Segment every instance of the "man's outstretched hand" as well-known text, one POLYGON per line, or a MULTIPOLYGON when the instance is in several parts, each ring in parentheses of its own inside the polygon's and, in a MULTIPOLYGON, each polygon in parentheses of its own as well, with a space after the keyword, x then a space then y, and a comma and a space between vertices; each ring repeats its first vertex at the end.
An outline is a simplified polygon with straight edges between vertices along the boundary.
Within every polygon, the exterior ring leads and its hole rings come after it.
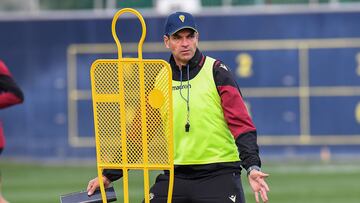
POLYGON ((271 191, 270 190, 265 180, 269 175, 270 174, 266 174, 260 171, 254 170, 252 170, 248 176, 249 183, 255 195, 255 199, 257 203, 259 203, 259 193, 261 197, 261 198, 264 203, 266 203, 268 200, 267 192, 271 191))

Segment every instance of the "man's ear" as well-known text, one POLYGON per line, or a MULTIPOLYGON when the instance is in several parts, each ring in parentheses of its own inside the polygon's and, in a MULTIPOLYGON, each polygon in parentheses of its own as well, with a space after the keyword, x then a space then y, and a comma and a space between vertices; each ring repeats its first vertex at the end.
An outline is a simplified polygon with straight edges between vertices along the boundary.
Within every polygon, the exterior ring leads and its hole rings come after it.
POLYGON ((196 39, 196 46, 198 46, 199 42, 199 33, 198 32, 194 33, 197 35, 195 35, 196 39))
POLYGON ((165 47, 169 49, 169 37, 166 35, 163 36, 165 47))

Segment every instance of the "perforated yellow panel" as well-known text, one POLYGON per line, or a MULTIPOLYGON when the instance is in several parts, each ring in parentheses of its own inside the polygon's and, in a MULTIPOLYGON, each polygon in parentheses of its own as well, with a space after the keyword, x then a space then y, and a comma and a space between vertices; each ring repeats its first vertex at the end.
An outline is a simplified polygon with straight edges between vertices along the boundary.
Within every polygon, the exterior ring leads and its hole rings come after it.
POLYGON ((142 60, 141 62, 129 60, 119 62, 119 60, 98 60, 92 65, 91 76, 93 85, 92 93, 94 108, 94 118, 96 138, 96 142, 98 154, 98 164, 102 165, 119 166, 125 166, 129 168, 134 168, 146 165, 146 167, 159 167, 172 165, 171 155, 172 149, 172 132, 172 127, 171 118, 172 114, 171 99, 171 71, 168 64, 164 61, 158 60, 142 60))
POLYGON ((146 60, 142 59, 142 45, 145 39, 146 33, 146 27, 144 19, 138 11, 130 8, 125 8, 120 10, 114 15, 112 23, 112 34, 117 46, 118 52, 118 59, 103 59, 95 61, 91 67, 91 78, 96 144, 98 176, 100 184, 100 189, 103 203, 107 203, 102 173, 103 169, 122 169, 123 173, 123 181, 124 203, 129 203, 128 180, 128 169, 142 169, 144 173, 144 199, 146 203, 150 203, 149 184, 149 170, 156 170, 160 169, 169 170, 169 185, 167 203, 171 203, 174 178, 173 153, 172 108, 171 82, 172 83, 171 69, 169 64, 162 60, 146 60), (118 17, 125 13, 131 13, 137 16, 140 21, 143 31, 138 46, 138 58, 123 58, 121 44, 116 34, 116 24, 118 17))

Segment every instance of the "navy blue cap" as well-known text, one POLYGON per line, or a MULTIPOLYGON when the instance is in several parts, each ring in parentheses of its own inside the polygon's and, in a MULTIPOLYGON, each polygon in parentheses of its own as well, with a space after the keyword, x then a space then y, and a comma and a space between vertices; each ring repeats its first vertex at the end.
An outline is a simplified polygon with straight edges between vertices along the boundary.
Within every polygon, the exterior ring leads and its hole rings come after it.
POLYGON ((165 24, 165 30, 164 34, 169 36, 183 29, 188 28, 194 30, 195 32, 199 32, 197 31, 197 27, 194 19, 192 15, 188 13, 184 12, 176 12, 172 14, 168 16, 168 17, 165 24))

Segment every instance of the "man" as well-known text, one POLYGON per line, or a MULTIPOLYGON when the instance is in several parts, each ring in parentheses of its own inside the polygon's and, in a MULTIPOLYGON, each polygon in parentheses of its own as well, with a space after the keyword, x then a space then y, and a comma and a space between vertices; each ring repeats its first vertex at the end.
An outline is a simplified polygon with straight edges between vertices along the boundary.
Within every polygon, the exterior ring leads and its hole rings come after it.
MULTIPOLYGON (((3 61, 0 60, 0 109, 6 108, 16 104, 22 103, 24 98, 23 99, 23 94, 21 90, 12 78, 10 71, 7 68, 3 61)), ((5 145, 5 139, 3 131, 1 121, 0 124, 0 155, 5 145)), ((7 201, 2 197, 1 192, 1 174, 0 177, 0 203, 7 203, 7 201)))
MULTIPOLYGON (((229 69, 220 61, 203 55, 197 47, 199 35, 195 22, 191 14, 183 12, 177 12, 170 15, 167 19, 165 27, 164 40, 165 45, 171 52, 170 62, 173 76, 173 96, 174 161, 175 177, 172 203, 224 203, 229 202, 244 203, 245 199, 241 183, 241 167, 246 168, 250 185, 255 194, 256 202, 259 202, 259 193, 263 203, 268 201, 267 193, 270 189, 264 179, 269 175, 260 171, 261 163, 258 150, 256 129, 247 111, 239 89, 229 69)), ((158 176, 155 183, 150 190, 151 202, 166 203, 169 175, 166 171, 158 176)), ((105 187, 115 180, 120 178, 123 174, 118 170, 105 170, 103 174, 105 187)), ((95 178, 89 182, 87 190, 90 196, 98 186, 100 182, 95 178)))

